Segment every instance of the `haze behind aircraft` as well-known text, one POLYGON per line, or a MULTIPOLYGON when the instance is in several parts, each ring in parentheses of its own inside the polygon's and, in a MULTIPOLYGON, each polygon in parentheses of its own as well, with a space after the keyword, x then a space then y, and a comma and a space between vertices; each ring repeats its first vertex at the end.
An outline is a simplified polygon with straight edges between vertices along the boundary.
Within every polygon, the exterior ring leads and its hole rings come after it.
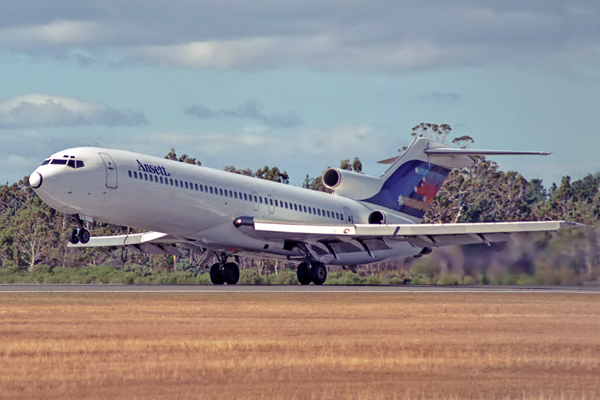
POLYGON ((209 268, 213 284, 236 284, 239 279, 239 267, 234 261, 240 256, 283 259, 298 264, 297 274, 300 284, 323 284, 327 276, 327 265, 346 266, 355 272, 357 265, 386 260, 429 254, 433 247, 505 241, 514 233, 552 231, 577 225, 562 221, 451 224, 419 224, 452 168, 467 167, 473 163, 472 155, 532 154, 545 155, 550 153, 455 149, 430 139, 416 137, 402 155, 383 161, 392 165, 378 178, 334 168, 326 169, 322 176, 324 185, 334 191, 334 195, 208 168, 120 150, 87 147, 68 149, 52 155, 30 176, 30 185, 44 202, 59 211, 76 217, 78 226, 69 232, 69 247, 127 246, 136 251, 152 254, 181 255, 178 245, 203 254, 201 265, 207 267, 214 258, 218 261, 209 268), (117 236, 91 237, 83 222, 103 222, 140 229, 148 232, 117 236))

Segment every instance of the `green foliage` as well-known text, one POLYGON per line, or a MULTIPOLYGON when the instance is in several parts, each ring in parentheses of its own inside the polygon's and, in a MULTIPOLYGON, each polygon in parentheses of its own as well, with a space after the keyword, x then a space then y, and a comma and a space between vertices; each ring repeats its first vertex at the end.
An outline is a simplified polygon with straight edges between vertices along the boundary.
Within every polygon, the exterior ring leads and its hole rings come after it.
POLYGON ((264 166, 263 168, 259 168, 256 172, 252 172, 249 168, 243 170, 239 170, 232 166, 226 166, 222 170, 229 172, 257 178, 287 184, 289 183, 289 177, 288 173, 284 171, 280 171, 278 167, 272 167, 264 166))
POLYGON ((442 274, 437 278, 436 283, 438 285, 458 285, 462 281, 461 277, 457 276, 454 274, 442 274))
POLYGON ((263 275, 259 274, 257 270, 251 269, 245 269, 240 271, 240 275, 239 284, 251 284, 262 285, 268 283, 269 279, 263 275))
POLYGON ((174 148, 171 148, 170 152, 163 158, 171 160, 201 166, 201 162, 195 158, 190 157, 185 154, 179 157, 178 157, 174 148))

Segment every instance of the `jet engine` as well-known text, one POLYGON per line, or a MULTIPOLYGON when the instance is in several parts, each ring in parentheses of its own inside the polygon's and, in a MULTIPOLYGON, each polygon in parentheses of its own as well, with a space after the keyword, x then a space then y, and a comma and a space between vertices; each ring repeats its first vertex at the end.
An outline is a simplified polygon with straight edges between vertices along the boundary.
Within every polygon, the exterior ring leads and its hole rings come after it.
POLYGON ((349 171, 335 168, 329 168, 322 173, 322 181, 325 187, 334 190, 336 194, 342 196, 356 200, 362 200, 372 197, 380 191, 383 184, 382 180, 375 177, 364 175, 349 171))

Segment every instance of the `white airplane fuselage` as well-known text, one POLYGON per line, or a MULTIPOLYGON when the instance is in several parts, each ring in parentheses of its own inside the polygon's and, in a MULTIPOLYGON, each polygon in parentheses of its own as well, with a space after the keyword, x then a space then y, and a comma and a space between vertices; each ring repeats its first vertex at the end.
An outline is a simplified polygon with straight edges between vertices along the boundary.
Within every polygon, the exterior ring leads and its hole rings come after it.
MULTIPOLYGON (((304 260, 298 249, 286 247, 283 240, 258 238, 247 235, 234 226, 233 221, 241 216, 279 221, 339 225, 360 223, 367 224, 369 213, 382 207, 344 197, 208 168, 120 150, 87 147, 64 150, 51 156, 46 164, 37 168, 30 178, 35 191, 42 200, 57 210, 66 214, 79 214, 84 219, 164 233, 194 242, 201 247, 233 255, 288 259, 297 262, 304 260)), ((403 241, 388 241, 385 249, 337 254, 327 262, 334 265, 354 265, 416 255, 422 250, 403 241)), ((385 214, 393 217, 395 223, 415 223, 386 208, 385 214)))

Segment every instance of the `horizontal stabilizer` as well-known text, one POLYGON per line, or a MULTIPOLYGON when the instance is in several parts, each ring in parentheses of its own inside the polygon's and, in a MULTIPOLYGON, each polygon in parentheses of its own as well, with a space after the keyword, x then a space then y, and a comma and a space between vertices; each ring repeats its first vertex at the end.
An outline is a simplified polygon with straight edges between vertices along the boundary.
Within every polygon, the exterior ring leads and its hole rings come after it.
MULTIPOLYGON (((544 156, 552 154, 551 152, 533 151, 522 151, 500 150, 490 150, 468 149, 461 149, 445 147, 437 147, 425 149, 422 151, 429 156, 449 156, 456 155, 469 156, 500 155, 544 155, 544 156)), ((401 155, 378 161, 379 164, 393 164, 401 155)))
POLYGON ((437 148, 433 148, 425 149, 424 152, 428 155, 437 155, 441 156, 454 155, 548 155, 553 154, 549 152, 533 151, 522 151, 500 150, 487 150, 465 149, 461 149, 442 147, 437 148))

